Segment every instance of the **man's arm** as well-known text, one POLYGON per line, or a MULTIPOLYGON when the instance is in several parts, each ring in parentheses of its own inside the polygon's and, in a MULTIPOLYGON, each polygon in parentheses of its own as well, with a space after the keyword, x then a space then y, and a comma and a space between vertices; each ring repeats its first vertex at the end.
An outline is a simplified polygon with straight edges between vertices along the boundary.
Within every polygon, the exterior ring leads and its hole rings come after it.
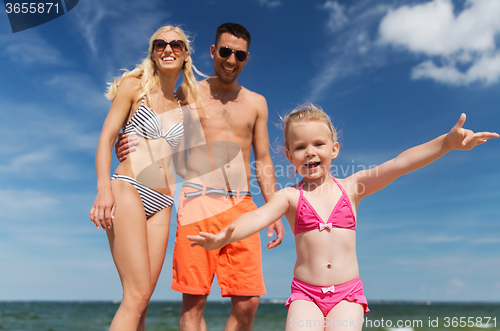
MULTIPOLYGON (((266 202, 270 200, 271 196, 276 192, 276 181, 274 168, 269 149, 269 137, 267 128, 268 116, 268 112, 267 103, 264 97, 260 96, 256 96, 256 104, 258 105, 256 122, 254 127, 253 138, 253 145, 255 160, 255 173, 262 194, 266 202)), ((268 246, 269 249, 278 246, 282 241, 284 234, 284 228, 281 219, 279 219, 268 228, 268 237, 272 237, 273 231, 276 231, 277 238, 274 240, 269 242, 268 246)))
POLYGON ((134 152, 139 142, 136 136, 128 136, 120 133, 118 136, 118 139, 115 144, 115 152, 117 159, 121 162, 125 161, 130 153, 134 152))

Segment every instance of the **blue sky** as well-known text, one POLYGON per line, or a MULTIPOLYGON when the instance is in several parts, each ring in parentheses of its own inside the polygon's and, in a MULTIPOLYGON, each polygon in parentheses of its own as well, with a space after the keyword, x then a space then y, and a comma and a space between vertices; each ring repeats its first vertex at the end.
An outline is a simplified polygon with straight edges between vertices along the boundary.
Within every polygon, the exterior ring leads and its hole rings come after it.
MULTIPOLYGON (((384 162, 406 149, 449 131, 463 111, 468 115, 465 127, 478 131, 500 131, 500 4, 498 0, 368 1, 237 0, 179 1, 82 0, 74 9, 54 21, 13 35, 6 14, 0 14, 0 74, 2 120, 0 124, 0 266, 0 300, 120 300, 121 286, 110 255, 105 234, 93 226, 87 216, 96 194, 94 155, 100 130, 111 103, 102 96, 107 83, 124 68, 132 69, 147 53, 148 38, 158 27, 166 23, 180 24, 194 37, 194 62, 203 73, 211 74, 213 69, 209 51, 217 26, 228 21, 241 23, 253 34, 249 61, 239 78, 240 84, 267 97, 270 116, 269 130, 273 143, 280 144, 279 115, 308 100, 324 107, 341 133, 341 153, 332 169, 338 177, 384 162)), ((358 258, 368 300, 497 301, 500 296, 500 141, 491 141, 470 152, 453 151, 430 166, 400 178, 384 190, 362 200, 358 212, 358 258)), ((264 276, 268 292, 267 299, 288 297, 295 256, 293 235, 287 224, 284 244, 272 250, 263 249, 264 276)), ((181 294, 170 290, 171 266, 175 228, 173 221, 167 257, 154 300, 181 300, 181 294)), ((286 159, 277 148, 273 157, 277 170, 287 166, 286 159)), ((278 172, 278 181, 281 187, 296 181, 278 172)), ((218 301, 221 292, 215 288, 210 298, 218 301)), ((255 201, 260 206, 264 201, 259 195, 255 201)), ((263 248, 268 242, 263 232, 263 248)))

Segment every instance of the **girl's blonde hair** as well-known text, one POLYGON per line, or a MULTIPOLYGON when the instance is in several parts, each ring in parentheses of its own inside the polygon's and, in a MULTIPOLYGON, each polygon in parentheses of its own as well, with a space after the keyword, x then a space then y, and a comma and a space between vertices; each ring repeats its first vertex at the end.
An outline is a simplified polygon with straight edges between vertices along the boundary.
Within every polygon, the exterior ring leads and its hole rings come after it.
POLYGON ((294 124, 302 122, 314 121, 318 121, 326 125, 329 131, 330 137, 333 143, 337 142, 337 132, 333 125, 329 116, 322 108, 313 104, 309 102, 296 108, 283 118, 282 119, 284 126, 284 148, 289 151, 288 134, 290 129, 294 124))
MULTIPOLYGON (((105 94, 107 98, 112 100, 116 96, 118 86, 124 78, 131 77, 140 79, 142 90, 137 100, 139 100, 146 96, 148 102, 151 106, 151 94, 159 88, 160 84, 156 64, 152 59, 154 50, 153 43, 161 33, 173 31, 179 34, 186 47, 186 51, 191 54, 190 43, 184 31, 179 27, 167 25, 160 28, 150 37, 148 58, 146 58, 131 71, 125 70, 122 76, 115 79, 112 83, 108 83, 108 88, 105 94)), ((203 104, 198 93, 197 83, 193 71, 199 72, 193 65, 191 55, 185 62, 182 68, 183 80, 181 87, 183 94, 181 102, 186 103, 189 92, 196 102, 202 105, 203 104)))

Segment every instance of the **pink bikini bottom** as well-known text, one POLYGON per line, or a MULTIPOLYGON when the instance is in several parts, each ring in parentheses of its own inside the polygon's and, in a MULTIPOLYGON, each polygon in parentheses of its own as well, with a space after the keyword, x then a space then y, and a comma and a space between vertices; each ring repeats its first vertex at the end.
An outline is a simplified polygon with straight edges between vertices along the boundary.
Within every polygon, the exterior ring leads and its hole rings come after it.
POLYGON ((325 317, 327 316, 331 309, 343 300, 345 300, 363 305, 364 313, 370 312, 369 311, 366 298, 363 292, 363 285, 359 277, 355 279, 343 284, 327 287, 321 287, 308 284, 295 278, 292 280, 291 287, 291 295, 288 299, 285 305, 287 308, 294 300, 304 300, 314 302, 322 312, 325 317))

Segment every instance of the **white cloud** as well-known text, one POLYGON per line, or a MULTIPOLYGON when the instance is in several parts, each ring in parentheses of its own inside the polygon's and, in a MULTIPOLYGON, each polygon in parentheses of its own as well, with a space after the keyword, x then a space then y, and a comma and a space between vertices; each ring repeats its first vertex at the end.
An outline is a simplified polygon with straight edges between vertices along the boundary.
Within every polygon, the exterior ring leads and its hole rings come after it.
POLYGON ((36 146, 30 151, 15 155, 6 163, 0 164, 0 173, 3 175, 14 175, 18 177, 31 179, 36 178, 56 178, 66 180, 80 178, 82 171, 82 166, 78 163, 68 159, 61 151, 52 146, 41 145, 38 149, 36 146))
POLYGON ((454 277, 455 278, 450 279, 446 285, 446 290, 448 294, 456 294, 460 292, 461 290, 462 289, 467 286, 467 284, 458 278, 454 277))
POLYGON ((433 243, 450 243, 460 241, 464 240, 463 239, 463 237, 459 236, 452 236, 454 237, 446 236, 431 236, 433 237, 428 237, 423 239, 424 242, 433 243))
POLYGON ((449 285, 455 287, 462 287, 466 285, 466 284, 459 279, 458 278, 454 278, 449 281, 449 285))
POLYGON ((473 244, 500 244, 500 238, 486 237, 482 238, 479 238, 472 241, 473 244))
POLYGON ((77 19, 76 23, 77 23, 83 36, 90 48, 93 54, 96 55, 97 53, 97 43, 96 41, 99 24, 101 23, 103 19, 106 15, 106 11, 104 7, 103 2, 97 1, 85 1, 80 4, 77 11, 75 11, 75 15, 77 19))
POLYGON ((324 57, 319 73, 310 81, 311 91, 305 99, 309 101, 316 102, 326 93, 331 85, 340 79, 350 76, 357 75, 365 69, 386 63, 384 55, 376 45, 371 35, 373 30, 378 24, 383 16, 387 13, 388 7, 382 3, 374 6, 369 2, 355 3, 348 7, 341 5, 336 1, 327 0, 323 5, 318 6, 319 10, 326 12, 328 16, 325 27, 328 34, 326 43, 328 47, 322 55, 324 57))
POLYGON ((15 44, 11 44, 4 48, 4 52, 9 55, 13 62, 21 63, 24 65, 39 64, 52 65, 60 65, 65 62, 57 49, 50 47, 44 42, 41 40, 37 40, 34 42, 19 42, 15 44), (25 51, 29 49, 29 53, 25 51))
MULTIPOLYGON (((81 161, 86 158, 90 161, 93 156, 98 141, 100 124, 96 127, 91 120, 76 118, 73 112, 62 112, 59 108, 28 102, 17 101, 13 103, 7 102, 0 102, 0 109, 17 109, 4 119, 3 129, 0 133, 0 139, 8 143, 0 145, 0 155, 2 155, 0 165, 0 174, 6 179, 12 176, 23 178, 48 178, 73 179, 93 169, 81 161)), ((105 110, 101 111, 105 114, 105 110)))
MULTIPOLYGON (((143 48, 147 44, 152 33, 164 23, 172 14, 161 10, 162 4, 161 0, 154 0, 138 2, 128 2, 125 7, 122 1, 116 0, 103 1, 95 0, 90 0, 80 4, 78 10, 75 14, 77 26, 84 39, 87 43, 95 60, 102 62, 103 56, 102 51, 107 50, 112 52, 113 58, 110 59, 113 65, 130 65, 129 61, 136 64, 139 53, 136 48, 140 45, 142 51, 147 55, 147 47, 143 48), (108 34, 102 34, 101 30, 104 20, 107 24, 111 24, 112 28, 108 34), (146 15, 147 19, 140 20, 140 24, 129 24, 138 21, 141 15, 146 15), (106 44, 109 47, 101 47, 106 44)), ((104 56, 109 58, 109 54, 104 56)))
POLYGON ((110 106, 110 101, 107 100, 104 95, 104 86, 99 86, 89 74, 85 73, 69 73, 64 74, 58 74, 53 76, 44 83, 53 90, 57 89, 64 96, 69 104, 77 105, 86 111, 91 111, 97 113, 97 114, 107 112, 110 106))
POLYGON ((490 20, 484 15, 484 11, 496 11, 495 4, 499 1, 480 0, 480 2, 474 1, 468 1, 469 7, 456 17, 453 12, 453 5, 450 0, 433 0, 433 1, 413 6, 404 6, 389 12, 380 24, 381 41, 405 47, 414 52, 420 52, 430 55, 450 55, 461 50, 469 50, 482 51, 494 49, 496 44, 494 40, 496 20, 490 20), (490 2, 492 8, 483 5, 480 11, 477 5, 483 2, 490 2))
POLYGON ((442 83, 454 85, 467 85, 477 82, 487 85, 498 83, 500 76, 500 50, 496 44, 496 38, 500 33, 500 2, 496 0, 467 0, 463 11, 457 15, 454 14, 454 8, 451 0, 435 0, 412 6, 403 6, 388 12, 379 25, 380 40, 381 44, 387 44, 429 57, 430 58, 413 68, 411 78, 416 79, 432 79, 442 83))
POLYGON ((262 6, 266 6, 270 8, 274 8, 278 7, 282 5, 282 2, 279 0, 258 0, 259 4, 262 6))
POLYGON ((474 274, 475 270, 482 270, 484 273, 497 274, 500 264, 500 258, 496 257, 482 257, 474 255, 465 255, 462 253, 457 253, 446 256, 427 256, 420 258, 408 258, 391 261, 396 265, 407 266, 417 270, 425 271, 428 270, 448 270, 449 272, 463 275, 466 274, 474 274))
POLYGON ((475 82, 482 82, 486 85, 491 85, 499 82, 500 76, 500 51, 498 54, 489 56, 487 54, 472 64, 466 72, 463 72, 458 69, 456 61, 450 61, 446 64, 440 67, 430 60, 424 62, 413 68, 411 76, 413 79, 430 78, 442 83, 448 83, 454 85, 468 85, 475 82))
POLYGON ((337 30, 343 27, 349 20, 345 13, 345 6, 340 5, 337 1, 328 1, 321 7, 330 12, 330 16, 327 25, 332 32, 337 30))
POLYGON ((34 167, 40 164, 49 160, 54 156, 52 151, 45 148, 44 150, 35 150, 35 151, 20 155, 14 158, 8 166, 1 166, 0 171, 13 172, 21 173, 26 172, 27 168, 34 167))
MULTIPOLYGON (((6 141, 11 137, 16 136, 16 144, 0 144, 0 151, 5 159, 5 155, 19 155, 32 151, 39 151, 45 148, 49 147, 55 150, 62 150, 72 152, 85 152, 94 151, 99 137, 101 123, 96 124, 92 122, 94 117, 87 120, 89 107, 84 103, 84 96, 74 99, 83 108, 86 115, 84 122, 73 114, 75 113, 60 111, 66 107, 65 105, 59 106, 44 105, 37 103, 17 101, 13 102, 0 102, 0 109, 17 109, 11 115, 3 120, 4 127, 0 134, 0 139, 6 141), (19 123, 23 125, 14 125, 19 123), (93 129, 89 131, 89 127, 93 129)), ((87 101, 88 105, 92 105, 102 119, 106 113, 110 102, 101 97, 105 101, 101 104, 97 101, 87 101)), ((87 95, 91 99, 96 92, 85 89, 80 89, 81 94, 87 95)), ((73 87, 74 91, 68 94, 68 101, 71 101, 71 93, 76 94, 83 85, 78 84, 73 87)), ((71 81, 59 80, 66 88, 71 81)))
POLYGON ((14 190, 10 189, 6 190, 0 189, 0 215, 4 218, 15 218, 22 217, 27 210, 31 216, 36 215, 41 212, 49 211, 60 204, 60 200, 45 194, 45 193, 34 190, 14 190))
POLYGON ((44 40, 42 35, 36 32, 33 32, 29 34, 16 34, 14 38, 9 35, 0 35, 0 44, 2 47, 2 53, 0 56, 8 56, 12 62, 20 64, 24 66, 36 65, 37 66, 45 65, 54 66, 67 66, 69 63, 57 48, 53 47, 44 40))

